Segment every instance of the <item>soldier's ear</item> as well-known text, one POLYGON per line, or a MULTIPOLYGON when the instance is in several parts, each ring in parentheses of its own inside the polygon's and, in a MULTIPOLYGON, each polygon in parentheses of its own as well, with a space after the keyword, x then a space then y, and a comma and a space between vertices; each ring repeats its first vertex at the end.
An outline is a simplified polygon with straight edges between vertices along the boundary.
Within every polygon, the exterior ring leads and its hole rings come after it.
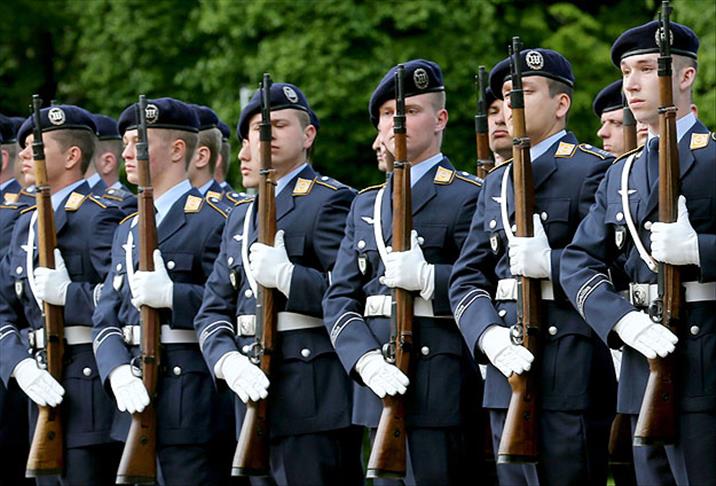
POLYGON ((317 136, 317 131, 315 126, 309 123, 304 129, 304 140, 303 147, 306 151, 312 146, 315 140, 316 134, 317 136))
POLYGON ((571 97, 565 93, 561 93, 557 95, 558 97, 558 103, 556 113, 557 119, 566 119, 566 118, 571 106, 571 97))
POLYGON ((2 150, 0 151, 1 161, 1 167, 0 171, 4 173, 7 169, 9 162, 9 154, 7 150, 2 150))
POLYGON ((448 112, 444 107, 438 110, 436 118, 436 132, 442 131, 445 129, 448 122, 449 116, 448 112))
POLYGON ((172 142, 170 147, 171 153, 171 161, 184 163, 186 154, 187 148, 185 141, 179 138, 177 138, 172 142))
POLYGON ((696 68, 692 66, 687 66, 682 68, 678 74, 679 90, 683 92, 689 91, 692 87, 695 81, 696 73, 696 68))
POLYGON ((210 149, 206 146, 202 145, 197 147, 194 154, 193 161, 195 167, 199 168, 203 168, 207 166, 209 162, 211 153, 210 149))
POLYGON ((74 145, 69 147, 65 153, 65 169, 70 170, 75 167, 81 165, 82 157, 83 157, 82 150, 78 146, 74 145))

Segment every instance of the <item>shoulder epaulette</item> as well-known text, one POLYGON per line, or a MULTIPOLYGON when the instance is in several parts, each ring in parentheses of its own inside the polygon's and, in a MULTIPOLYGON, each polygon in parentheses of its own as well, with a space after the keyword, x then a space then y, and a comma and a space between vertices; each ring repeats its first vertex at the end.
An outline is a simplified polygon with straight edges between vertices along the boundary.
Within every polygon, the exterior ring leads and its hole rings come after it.
POLYGON ((128 197, 132 196, 132 193, 119 188, 110 187, 106 189, 102 196, 104 198, 120 202, 122 202, 128 197))
POLYGON ((379 184, 370 186, 369 186, 361 190, 360 190, 358 194, 362 194, 366 192, 368 192, 372 190, 377 190, 381 188, 387 184, 384 183, 379 184))
POLYGON ((578 146, 580 150, 584 152, 598 157, 603 160, 613 157, 613 154, 593 146, 589 144, 585 144, 583 143, 578 146))
POLYGON ((641 150, 644 146, 644 144, 642 144, 635 148, 629 151, 628 151, 617 157, 615 159, 612 165, 632 154, 636 152, 641 150))
POLYGON ((554 155, 559 158, 569 158, 573 157, 575 152, 576 152, 577 146, 574 144, 562 141, 560 142, 556 151, 554 155))
POLYGON ((482 186, 482 180, 476 176, 466 171, 462 171, 455 174, 456 178, 480 187, 482 186))
POLYGON ((690 149, 695 150, 706 147, 709 142, 709 133, 692 133, 690 143, 690 149))
POLYGON ((83 194, 76 192, 72 192, 68 198, 66 202, 64 207, 65 211, 74 211, 78 210, 88 197, 88 195, 83 194))
POLYGON ((213 191, 209 191, 205 199, 208 205, 215 210, 226 219, 233 206, 229 205, 220 198, 213 195, 208 195, 213 191))
POLYGON ((188 214, 191 213, 198 213, 202 207, 204 199, 200 197, 192 195, 188 195, 185 204, 184 208, 184 212, 188 214))
POLYGON ((37 206, 35 205, 33 205, 26 208, 21 211, 21 214, 25 214, 26 213, 36 209, 37 206))
POLYGON ((35 197, 36 193, 35 188, 33 187, 27 187, 29 188, 24 188, 19 192, 22 194, 24 194, 28 196, 35 197))
POLYGON ((302 196, 306 195, 310 193, 316 180, 314 179, 305 179, 299 177, 297 180, 292 192, 292 196, 302 196))
POLYGON ((222 199, 223 197, 223 193, 215 191, 207 191, 205 198, 211 198, 213 197, 217 199, 222 199))
POLYGON ((19 193, 6 193, 4 196, 4 202, 7 203, 14 203, 18 201, 19 197, 19 193))
POLYGON ((25 207, 25 205, 20 202, 6 202, 2 204, 0 204, 0 209, 9 209, 18 210, 25 207))
POLYGON ((138 215, 138 211, 128 215, 123 219, 119 222, 120 225, 133 218, 138 215))
POLYGON ((499 169, 503 167, 512 163, 513 159, 511 158, 507 160, 506 160, 501 163, 496 165, 487 173, 485 178, 499 169))
POLYGON ((452 183, 455 175, 455 171, 441 166, 438 166, 433 180, 434 184, 441 185, 448 185, 452 183))
POLYGON ((254 196, 247 196, 241 199, 240 199, 234 203, 234 206, 238 206, 242 204, 253 202, 255 200, 254 196))
POLYGON ((234 191, 231 191, 224 194, 225 198, 229 200, 235 204, 244 199, 247 195, 243 192, 239 193, 234 191))
POLYGON ((94 195, 90 195, 88 199, 89 199, 96 204, 102 208, 105 209, 109 206, 103 202, 102 202, 100 198, 94 195))
POLYGON ((716 140, 716 132, 712 132, 711 135, 712 138, 715 142, 716 140))

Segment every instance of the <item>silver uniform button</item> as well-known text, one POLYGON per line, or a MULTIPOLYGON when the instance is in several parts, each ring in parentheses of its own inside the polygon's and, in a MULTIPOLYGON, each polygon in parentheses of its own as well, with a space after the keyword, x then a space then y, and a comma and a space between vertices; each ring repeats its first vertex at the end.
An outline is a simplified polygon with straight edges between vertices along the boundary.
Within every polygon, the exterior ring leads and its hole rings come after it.
POLYGON ((546 221, 548 217, 548 215, 544 210, 542 213, 541 211, 540 217, 542 221, 546 221))
POLYGON ((618 221, 622 221, 624 218, 624 216, 622 212, 618 212, 616 215, 617 222, 618 221))
POLYGON ((174 261, 173 260, 169 260, 167 263, 167 267, 169 270, 173 270, 174 269, 176 265, 174 261))
POLYGON ((651 230, 652 226, 652 222, 650 221, 646 221, 644 224, 644 228, 647 230, 651 230))
POLYGON ((495 228, 497 223, 496 220, 492 219, 494 220, 490 220, 489 225, 490 228, 493 229, 495 228))
POLYGON ((250 345, 247 344, 242 346, 242 353, 244 354, 248 354, 250 350, 250 345))
POLYGON ((699 326, 694 325, 690 327, 690 333, 695 336, 696 334, 697 336, 700 331, 700 330, 699 326))
POLYGON ((247 289, 244 293, 244 294, 246 298, 251 298, 253 295, 253 291, 251 289, 247 289))
POLYGON ((228 257, 227 261, 228 265, 232 265, 234 261, 234 258, 232 257, 228 257))
POLYGON ((361 249, 365 248, 366 244, 367 243, 363 240, 359 240, 357 244, 357 246, 360 250, 361 249))
POLYGON ((18 266, 15 271, 16 271, 17 275, 22 274, 23 270, 23 267, 22 266, 18 266))
POLYGON ((83 368, 82 372, 85 377, 87 377, 91 376, 92 372, 91 368, 87 367, 86 367, 84 368, 83 368))
POLYGON ((466 171, 461 171, 461 175, 463 176, 467 176, 470 174, 466 171))
POLYGON ((418 242, 421 246, 424 242, 424 238, 421 236, 419 236, 418 238, 418 242))
POLYGON ((558 330, 556 326, 550 326, 548 329, 548 333, 553 336, 557 334, 558 330))
POLYGON ((116 268, 117 273, 118 272, 122 270, 122 264, 120 263, 118 263, 115 268, 116 268))
POLYGON ((507 312, 505 309, 501 309, 503 310, 498 311, 498 315, 499 317, 504 318, 506 316, 507 312))
POLYGON ((182 371, 181 367, 177 366, 176 365, 173 369, 173 371, 174 375, 178 376, 181 375, 182 371))
POLYGON ((311 350, 307 348, 303 348, 300 352, 301 356, 304 358, 308 358, 311 354, 311 350))
POLYGON ((427 356, 430 352, 430 348, 427 346, 423 346, 421 349, 421 354, 425 356, 427 356))

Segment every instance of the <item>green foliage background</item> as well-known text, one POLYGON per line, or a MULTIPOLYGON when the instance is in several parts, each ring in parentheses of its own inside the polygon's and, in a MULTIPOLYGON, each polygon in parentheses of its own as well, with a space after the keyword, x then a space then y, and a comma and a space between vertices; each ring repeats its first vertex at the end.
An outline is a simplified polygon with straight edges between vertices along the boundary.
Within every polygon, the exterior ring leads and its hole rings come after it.
MULTIPOLYGON (((460 167, 471 171, 474 157, 474 98, 473 75, 481 63, 489 67, 506 56, 506 46, 513 35, 520 35, 526 45, 554 48, 570 58, 578 81, 569 126, 582 140, 597 144, 598 121, 591 110, 592 99, 599 89, 620 76, 609 60, 610 43, 624 30, 654 18, 659 3, 652 0, 553 1, 515 0, 253 0, 6 0, 0 25, 0 111, 9 115, 24 114, 31 94, 39 91, 45 100, 56 99, 115 117, 142 92, 152 97, 171 96, 213 107, 228 124, 235 126, 240 110, 240 87, 253 90, 264 71, 271 72, 275 81, 291 81, 303 89, 322 122, 314 159, 317 168, 359 188, 381 180, 370 147, 375 132, 367 116, 367 103, 374 86, 393 64, 416 57, 433 59, 442 66, 448 91, 449 126, 443 150, 460 167)), ((712 128, 716 121, 716 3, 710 0, 674 0, 674 20, 690 25, 701 38, 700 65, 695 97, 703 121, 712 128)), ((238 184, 238 170, 234 163, 231 181, 238 184)), ((235 156, 238 142, 232 135, 235 156)))

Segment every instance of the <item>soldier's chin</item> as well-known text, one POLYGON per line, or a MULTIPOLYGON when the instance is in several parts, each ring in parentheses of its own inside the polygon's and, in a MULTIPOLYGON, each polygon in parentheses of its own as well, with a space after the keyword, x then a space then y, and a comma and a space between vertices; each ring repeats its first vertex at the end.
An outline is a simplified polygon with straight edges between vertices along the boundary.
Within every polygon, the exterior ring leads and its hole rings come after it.
POLYGON ((34 174, 26 173, 27 174, 23 174, 24 185, 27 187, 35 184, 35 179, 34 174))
POLYGON ((137 185, 139 181, 138 180, 137 174, 134 172, 127 172, 127 180, 132 184, 137 185))

